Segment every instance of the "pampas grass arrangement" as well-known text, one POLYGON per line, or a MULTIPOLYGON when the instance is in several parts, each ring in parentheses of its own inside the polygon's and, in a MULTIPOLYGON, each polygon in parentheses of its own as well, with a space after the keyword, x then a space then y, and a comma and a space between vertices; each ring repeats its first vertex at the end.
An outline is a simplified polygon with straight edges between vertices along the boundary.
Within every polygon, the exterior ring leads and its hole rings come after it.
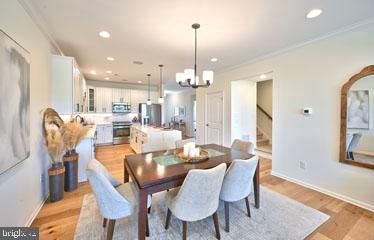
POLYGON ((65 144, 67 154, 69 154, 75 152, 75 149, 77 146, 86 135, 89 130, 89 127, 83 126, 82 124, 75 121, 69 121, 71 122, 64 123, 61 127, 61 132, 64 144, 65 144))
POLYGON ((49 128, 50 129, 46 129, 45 142, 46 140, 47 149, 53 165, 54 164, 62 163, 62 157, 64 154, 66 149, 65 146, 62 136, 59 130, 57 130, 49 128))

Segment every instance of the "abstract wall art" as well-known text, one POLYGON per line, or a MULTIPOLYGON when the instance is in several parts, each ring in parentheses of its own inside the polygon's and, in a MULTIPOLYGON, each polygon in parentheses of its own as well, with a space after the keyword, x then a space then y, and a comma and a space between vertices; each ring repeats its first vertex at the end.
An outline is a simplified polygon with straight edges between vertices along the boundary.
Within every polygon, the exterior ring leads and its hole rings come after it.
POLYGON ((30 57, 28 52, 8 35, 0 29, 0 157, 0 174, 6 171, 29 157, 30 153, 30 57))

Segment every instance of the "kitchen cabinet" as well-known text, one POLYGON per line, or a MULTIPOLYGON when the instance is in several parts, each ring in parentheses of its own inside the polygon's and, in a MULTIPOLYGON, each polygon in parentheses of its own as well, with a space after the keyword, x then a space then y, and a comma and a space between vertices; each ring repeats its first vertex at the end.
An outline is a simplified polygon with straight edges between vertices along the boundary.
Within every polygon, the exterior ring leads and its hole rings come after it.
POLYGON ((87 111, 90 112, 96 112, 96 89, 92 87, 88 87, 88 101, 87 103, 88 107, 87 111))
POLYGON ((113 142, 113 128, 112 124, 111 124, 107 123, 109 124, 98 124, 96 127, 96 139, 95 143, 96 145, 107 144, 112 144, 113 142))
POLYGON ((131 101, 131 90, 129 89, 117 88, 113 88, 112 91, 112 102, 117 102, 130 103, 131 101))
POLYGON ((130 145, 136 153, 141 153, 142 144, 145 144, 157 146, 162 146, 163 149, 175 149, 175 141, 182 139, 181 131, 175 130, 164 130, 157 128, 146 126, 139 126, 133 125, 130 129, 130 145))
POLYGON ((86 110, 85 105, 86 99, 86 82, 82 74, 79 69, 77 64, 74 58, 70 57, 56 55, 52 55, 52 61, 51 65, 52 69, 51 73, 52 77, 51 88, 51 96, 52 100, 51 104, 54 109, 60 114, 66 114, 81 113, 86 110))
POLYGON ((112 111, 112 90, 111 88, 97 87, 95 88, 96 92, 96 112, 105 113, 111 113, 112 111))

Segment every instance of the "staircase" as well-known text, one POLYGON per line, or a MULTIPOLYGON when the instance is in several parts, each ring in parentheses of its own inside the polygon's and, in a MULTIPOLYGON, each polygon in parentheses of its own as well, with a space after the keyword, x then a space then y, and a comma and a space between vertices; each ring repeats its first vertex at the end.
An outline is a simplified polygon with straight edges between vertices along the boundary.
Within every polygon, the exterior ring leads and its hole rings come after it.
POLYGON ((272 154, 272 146, 269 139, 257 128, 257 137, 256 144, 257 146, 255 150, 256 150, 257 154, 264 157, 271 158, 272 154))

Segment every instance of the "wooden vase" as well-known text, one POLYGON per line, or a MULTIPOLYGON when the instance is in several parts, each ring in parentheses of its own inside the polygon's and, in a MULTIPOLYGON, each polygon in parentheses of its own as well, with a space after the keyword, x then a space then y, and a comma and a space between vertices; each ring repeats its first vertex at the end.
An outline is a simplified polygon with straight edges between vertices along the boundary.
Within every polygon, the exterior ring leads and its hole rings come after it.
POLYGON ((58 201, 62 199, 64 195, 64 178, 65 168, 63 164, 62 163, 58 163, 56 164, 52 164, 52 166, 48 171, 49 178, 49 182, 50 202, 54 202, 58 201))
POLYGON ((65 170, 66 168, 65 175, 65 183, 64 188, 66 192, 70 192, 76 190, 78 186, 78 162, 79 154, 74 151, 73 152, 69 152, 63 156, 65 170))

